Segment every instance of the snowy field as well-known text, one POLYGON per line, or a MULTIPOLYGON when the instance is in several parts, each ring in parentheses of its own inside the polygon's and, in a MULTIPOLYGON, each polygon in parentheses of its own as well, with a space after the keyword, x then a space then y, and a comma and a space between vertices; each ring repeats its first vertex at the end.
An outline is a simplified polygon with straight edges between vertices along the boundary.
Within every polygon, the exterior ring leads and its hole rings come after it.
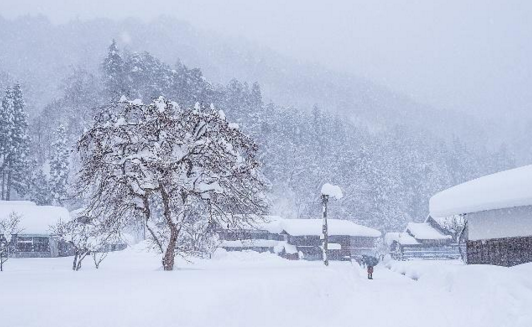
POLYGON ((334 261, 327 269, 320 262, 288 261, 270 254, 217 252, 212 260, 197 260, 193 263, 177 262, 180 269, 170 272, 160 271, 159 257, 146 253, 137 247, 110 254, 99 270, 94 269, 91 261, 86 261, 82 270, 78 272, 69 271, 71 258, 45 259, 12 259, 6 265, 6 271, 0 274, 0 326, 18 327, 43 326, 65 327, 82 326, 114 327, 119 326, 292 326, 379 326, 409 327, 465 326, 469 327, 532 326, 532 264, 509 268, 485 266, 465 266, 457 262, 418 261, 410 262, 390 262, 375 269, 374 280, 367 280, 364 271, 355 264, 334 261))

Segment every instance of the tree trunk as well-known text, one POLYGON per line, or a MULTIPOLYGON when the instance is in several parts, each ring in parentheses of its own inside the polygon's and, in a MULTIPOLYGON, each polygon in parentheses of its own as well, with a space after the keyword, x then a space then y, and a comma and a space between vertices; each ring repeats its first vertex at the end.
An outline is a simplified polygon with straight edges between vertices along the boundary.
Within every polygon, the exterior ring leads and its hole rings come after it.
POLYGON ((73 261, 73 265, 72 268, 75 272, 77 267, 78 255, 79 255, 77 250, 76 249, 73 261))
POLYGON ((170 227, 171 232, 170 237, 169 243, 164 255, 163 260, 163 267, 165 271, 169 271, 173 270, 174 263, 175 259, 175 250, 177 242, 178 233, 178 229, 176 228, 174 224, 173 223, 170 227))
POLYGON ((11 170, 11 165, 9 162, 8 166, 7 175, 7 185, 5 197, 5 200, 9 201, 10 200, 11 186, 11 175, 12 177, 11 170))
POLYGON ((84 259, 90 252, 86 250, 84 250, 83 253, 78 255, 78 258, 77 263, 74 270, 77 271, 79 271, 81 268, 82 262, 84 259))
POLYGON ((6 176, 4 169, 2 170, 2 174, 1 191, 1 200, 5 200, 5 174, 6 176))
POLYGON ((167 224, 170 230, 170 237, 169 242, 162 261, 164 271, 169 271, 173 270, 174 263, 175 259, 175 250, 177 242, 177 238, 179 233, 179 229, 176 225, 172 219, 171 215, 170 202, 170 198, 164 187, 161 187, 161 196, 163 204, 163 214, 165 218, 167 224))

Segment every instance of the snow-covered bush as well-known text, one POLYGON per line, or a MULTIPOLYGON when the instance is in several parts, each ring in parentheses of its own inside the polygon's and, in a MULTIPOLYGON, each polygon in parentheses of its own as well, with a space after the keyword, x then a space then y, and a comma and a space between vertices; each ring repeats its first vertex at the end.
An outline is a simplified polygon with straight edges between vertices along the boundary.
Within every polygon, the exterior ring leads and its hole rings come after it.
POLYGON ((73 247, 74 255, 72 268, 75 272, 81 269, 82 262, 88 255, 92 255, 96 268, 99 268, 100 263, 105 259, 112 245, 118 243, 120 239, 119 229, 119 225, 108 224, 114 220, 109 219, 104 219, 96 217, 81 216, 66 222, 60 221, 57 225, 53 227, 53 232, 63 241, 69 244, 73 247))
POLYGON ((81 195, 90 199, 87 214, 110 218, 110 224, 128 225, 142 215, 150 238, 155 246, 163 255, 162 263, 165 270, 173 270, 175 254, 195 253, 199 249, 208 248, 208 237, 214 226, 225 225, 239 226, 248 223, 257 214, 266 213, 266 199, 263 193, 266 183, 259 169, 260 165, 256 157, 257 147, 253 140, 241 132, 236 125, 227 122, 224 115, 212 107, 207 108, 197 105, 192 109, 181 108, 176 103, 160 98, 149 104, 143 104, 140 100, 128 101, 123 97, 121 101, 103 110, 96 118, 93 126, 84 133, 78 143, 81 167, 77 184, 81 195))

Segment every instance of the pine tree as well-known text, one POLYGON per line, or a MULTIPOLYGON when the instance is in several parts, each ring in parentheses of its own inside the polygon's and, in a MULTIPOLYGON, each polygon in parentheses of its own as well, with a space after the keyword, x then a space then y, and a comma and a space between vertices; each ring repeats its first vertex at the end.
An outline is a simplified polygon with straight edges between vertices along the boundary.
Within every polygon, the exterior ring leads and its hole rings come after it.
POLYGON ((66 132, 64 127, 61 123, 53 135, 55 139, 52 145, 52 152, 50 160, 50 187, 54 205, 55 204, 62 204, 62 201, 66 198, 69 169, 69 153, 66 141, 66 132))
POLYGON ((123 61, 121 57, 115 40, 113 39, 112 43, 108 49, 108 53, 102 64, 102 67, 104 75, 104 80, 105 90, 109 98, 115 100, 119 98, 123 95, 127 96, 123 78, 123 61))
POLYGON ((12 145, 13 116, 13 93, 12 89, 8 87, 6 90, 0 109, 0 159, 1 185, 1 199, 6 200, 6 189, 8 173, 8 157, 11 151, 12 145))
POLYGON ((38 169, 37 172, 33 174, 31 181, 29 196, 30 200, 34 202, 38 205, 52 205, 52 194, 50 188, 49 182, 47 178, 42 169, 38 169))
POLYGON ((7 171, 6 200, 10 200, 11 194, 13 188, 19 195, 23 195, 27 192, 30 181, 29 172, 30 168, 29 159, 29 142, 27 116, 25 112, 25 103, 20 85, 16 84, 13 89, 13 121, 11 133, 11 144, 10 151, 7 158, 7 171))

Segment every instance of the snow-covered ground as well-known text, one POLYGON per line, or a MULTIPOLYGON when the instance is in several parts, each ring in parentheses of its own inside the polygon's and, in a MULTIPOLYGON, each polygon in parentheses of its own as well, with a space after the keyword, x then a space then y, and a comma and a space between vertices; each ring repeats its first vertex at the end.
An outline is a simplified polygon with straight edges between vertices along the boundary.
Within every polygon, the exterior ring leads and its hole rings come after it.
POLYGON ((319 262, 289 261, 271 254, 245 253, 220 251, 210 260, 196 260, 192 263, 178 262, 180 269, 170 272, 159 270, 159 257, 146 253, 137 247, 110 254, 98 271, 87 260, 80 272, 69 271, 71 258, 45 259, 12 259, 6 265, 6 271, 0 274, 0 326, 52 326, 56 327, 93 326, 207 326, 374 326, 414 327, 419 326, 532 326, 532 264, 509 268, 482 266, 465 266, 457 262, 418 261, 414 262, 391 262, 375 269, 374 280, 367 280, 364 272, 358 265, 345 262, 332 262, 328 268, 319 262), (417 281, 411 278, 414 273, 417 281))

